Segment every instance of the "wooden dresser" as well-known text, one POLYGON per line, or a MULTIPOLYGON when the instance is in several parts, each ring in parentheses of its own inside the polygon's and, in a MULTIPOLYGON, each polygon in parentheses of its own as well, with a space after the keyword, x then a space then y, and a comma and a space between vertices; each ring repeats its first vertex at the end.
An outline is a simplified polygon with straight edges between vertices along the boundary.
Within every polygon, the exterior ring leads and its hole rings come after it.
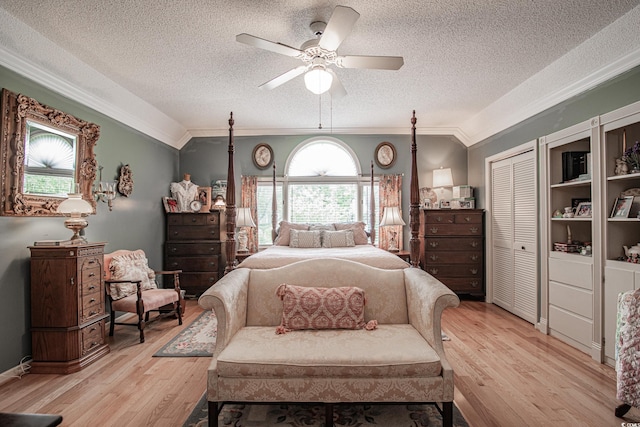
POLYGON ((109 347, 105 340, 105 320, 108 316, 105 310, 105 293, 103 277, 103 262, 104 243, 90 243, 78 246, 34 246, 29 248, 31 252, 31 318, 32 352, 31 373, 44 373, 69 374, 80 370, 109 352, 109 347))
POLYGON ((221 277, 222 262, 221 257, 222 249, 220 223, 220 211, 214 211, 207 213, 166 213, 166 234, 164 268, 168 270, 182 270, 180 277, 180 288, 186 291, 187 296, 197 296, 203 293, 221 277))
POLYGON ((484 296, 484 211, 480 209, 454 209, 432 210, 426 209, 422 211, 421 224, 421 233, 422 239, 421 262, 424 269, 458 294, 470 294, 476 296, 484 296))

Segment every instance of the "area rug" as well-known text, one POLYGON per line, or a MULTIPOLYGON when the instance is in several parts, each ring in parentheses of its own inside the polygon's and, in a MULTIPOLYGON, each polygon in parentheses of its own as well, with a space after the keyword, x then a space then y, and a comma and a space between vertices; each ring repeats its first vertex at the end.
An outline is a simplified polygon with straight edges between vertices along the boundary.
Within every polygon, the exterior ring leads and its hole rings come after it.
MULTIPOLYGON (((334 422, 335 426, 365 427, 369 426, 384 427, 442 427, 442 417, 433 405, 421 404, 376 405, 372 404, 335 404, 334 409, 334 422)), ((254 405, 226 404, 219 417, 219 426, 248 427, 323 427, 325 420, 324 406, 316 404, 275 404, 271 405, 261 404, 254 405)), ((206 393, 200 400, 182 427, 204 427, 208 423, 206 393)), ((453 416, 453 426, 458 427, 468 427, 468 424, 454 403, 453 416)))
POLYGON ((152 356, 157 357, 208 357, 212 356, 216 341, 217 331, 217 320, 212 310, 201 313, 193 322, 152 356))

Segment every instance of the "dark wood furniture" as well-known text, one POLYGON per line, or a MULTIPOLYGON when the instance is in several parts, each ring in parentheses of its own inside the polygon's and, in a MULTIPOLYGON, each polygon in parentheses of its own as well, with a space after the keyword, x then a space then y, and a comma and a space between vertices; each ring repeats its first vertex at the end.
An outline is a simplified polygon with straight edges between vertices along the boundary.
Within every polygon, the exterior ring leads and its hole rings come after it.
POLYGON ((29 247, 31 254, 31 317, 32 354, 31 373, 44 373, 69 374, 80 370, 109 352, 109 347, 105 340, 105 320, 108 316, 105 311, 105 293, 103 277, 103 262, 104 243, 91 243, 77 246, 37 246, 29 247))
POLYGON ((474 296, 484 296, 484 211, 480 209, 454 209, 434 210, 424 209, 422 213, 421 229, 422 243, 422 264, 424 269, 458 294, 470 294, 474 296))
POLYGON ((410 263, 410 251, 402 250, 399 251, 394 253, 399 257, 408 263, 410 263))
POLYGON ((237 261, 237 264, 239 264, 247 258, 253 254, 249 252, 236 252, 236 253, 235 257, 237 261))
POLYGON ((222 244, 220 238, 220 211, 213 211, 206 213, 166 213, 166 234, 164 268, 168 270, 182 270, 180 277, 180 288, 186 291, 186 295, 191 297, 200 295, 216 282, 221 276, 222 260, 221 262, 222 244))

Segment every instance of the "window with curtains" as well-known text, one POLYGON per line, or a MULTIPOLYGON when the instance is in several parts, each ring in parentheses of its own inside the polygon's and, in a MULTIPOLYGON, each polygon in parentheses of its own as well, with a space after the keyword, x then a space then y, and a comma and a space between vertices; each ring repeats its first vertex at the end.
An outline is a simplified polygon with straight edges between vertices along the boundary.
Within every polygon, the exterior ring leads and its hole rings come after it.
MULTIPOLYGON (((345 143, 333 137, 316 137, 308 140, 298 146, 290 155, 284 170, 284 177, 277 178, 276 193, 278 216, 278 223, 282 220, 299 223, 325 223, 363 221, 369 230, 370 206, 370 175, 362 176, 356 155, 345 143)), ((258 239, 260 246, 271 245, 272 215, 272 201, 273 187, 271 178, 260 178, 258 182, 257 195, 258 221, 259 232, 258 239)), ((378 201, 378 187, 375 183, 374 194, 378 201)))

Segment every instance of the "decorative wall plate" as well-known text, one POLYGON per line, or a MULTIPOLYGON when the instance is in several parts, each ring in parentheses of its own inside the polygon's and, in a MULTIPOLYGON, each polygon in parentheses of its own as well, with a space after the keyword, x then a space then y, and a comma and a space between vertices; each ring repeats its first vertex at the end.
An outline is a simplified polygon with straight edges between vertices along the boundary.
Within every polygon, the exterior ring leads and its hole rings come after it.
POLYGON ((269 145, 264 143, 260 143, 254 147, 252 155, 253 161, 255 166, 259 169, 265 169, 269 167, 273 160, 273 150, 269 145))
POLYGON ((118 185, 118 190, 120 194, 127 197, 132 194, 134 184, 132 174, 131 167, 127 164, 120 167, 120 173, 118 185))
POLYGON ((201 209, 203 205, 199 200, 192 200, 194 201, 190 202, 190 209, 194 212, 199 212, 201 209))
POLYGON ((396 150, 394 146, 389 142, 381 142, 375 149, 374 159, 379 167, 384 169, 389 168, 395 163, 396 159, 396 150))

